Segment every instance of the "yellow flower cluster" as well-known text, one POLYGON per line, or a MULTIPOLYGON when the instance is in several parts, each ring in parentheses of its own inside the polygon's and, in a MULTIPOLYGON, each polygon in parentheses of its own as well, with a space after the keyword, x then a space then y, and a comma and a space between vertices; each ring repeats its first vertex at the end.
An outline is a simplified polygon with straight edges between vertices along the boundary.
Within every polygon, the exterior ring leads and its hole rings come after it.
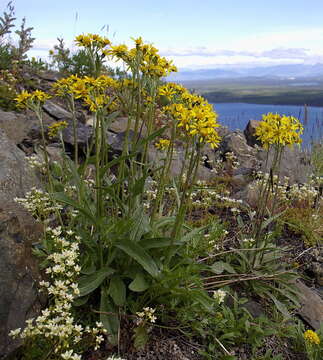
POLYGON ((178 122, 177 126, 182 127, 188 136, 197 136, 199 143, 208 143, 212 148, 216 148, 221 140, 216 129, 220 125, 216 122, 218 116, 211 105, 204 99, 200 96, 191 94, 187 91, 184 91, 181 96, 182 103, 174 103, 165 107, 165 111, 170 115, 178 122))
POLYGON ((262 143, 265 148, 268 148, 271 144, 284 145, 282 146, 288 145, 299 144, 303 141, 300 136, 303 131, 303 126, 297 118, 290 116, 268 113, 269 114, 263 115, 262 120, 256 129, 255 134, 262 143))
POLYGON ((47 94, 40 90, 37 90, 31 93, 27 91, 23 90, 15 99, 19 107, 23 108, 25 107, 29 107, 35 105, 35 104, 40 105, 50 98, 50 95, 47 94))
POLYGON ((149 44, 144 44, 141 37, 137 38, 139 39, 134 39, 135 47, 130 49, 124 44, 119 45, 115 46, 111 46, 111 49, 104 51, 104 55, 110 55, 115 58, 123 60, 128 66, 128 67, 132 69, 139 66, 139 69, 142 74, 147 75, 158 78, 166 76, 172 72, 176 72, 177 68, 172 64, 172 61, 168 61, 166 58, 162 57, 158 54, 158 50, 153 46, 149 44))
POLYGON ((104 37, 98 36, 100 35, 94 34, 89 33, 85 35, 84 34, 77 36, 75 40, 77 46, 82 46, 88 48, 97 48, 102 49, 107 46, 111 45, 111 44, 110 40, 104 37))
POLYGON ((86 76, 82 78, 78 78, 80 77, 74 75, 60 80, 56 82, 53 86, 56 95, 62 97, 70 95, 78 99, 82 99, 92 112, 95 112, 104 107, 111 104, 111 99, 109 95, 112 90, 118 87, 118 82, 115 80, 105 75, 102 75, 96 78, 86 76))
POLYGON ((170 145, 170 140, 168 139, 161 139, 159 142, 155 143, 155 147, 158 149, 163 151, 167 149, 170 145))
POLYGON ((304 338, 308 343, 318 345, 320 344, 320 338, 317 334, 317 333, 311 330, 308 330, 304 332, 304 338))
POLYGON ((167 84, 160 86, 158 90, 158 95, 168 97, 166 98, 171 99, 177 96, 179 96, 183 95, 186 91, 186 89, 182 86, 178 84, 174 83, 167 83, 167 84))
POLYGON ((68 126, 68 123, 65 121, 60 121, 48 126, 48 135, 50 138, 54 138, 58 133, 68 126))

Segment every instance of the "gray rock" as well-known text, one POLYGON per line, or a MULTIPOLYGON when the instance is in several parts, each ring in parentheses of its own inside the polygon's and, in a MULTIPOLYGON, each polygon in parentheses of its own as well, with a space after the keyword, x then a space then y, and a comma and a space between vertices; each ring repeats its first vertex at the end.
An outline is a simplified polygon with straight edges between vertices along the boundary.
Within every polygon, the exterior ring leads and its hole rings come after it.
POLYGON ((16 144, 20 143, 24 138, 26 138, 28 133, 33 126, 37 123, 37 120, 23 113, 7 112, 0 110, 0 128, 5 132, 6 136, 16 144))
POLYGON ((38 76, 41 80, 43 80, 51 82, 55 82, 59 80, 62 76, 57 72, 53 71, 43 71, 39 73, 38 76))
MULTIPOLYGON (((185 157, 185 151, 183 146, 177 146, 175 150, 170 168, 169 174, 170 178, 172 178, 180 175, 184 161, 185 157)), ((166 154, 165 152, 159 150, 154 146, 150 146, 148 154, 148 161, 155 166, 159 167, 163 165, 166 154)), ((198 169, 196 181, 197 180, 208 182, 214 179, 215 175, 211 170, 213 169, 206 166, 201 162, 198 169)), ((210 160, 214 160, 214 151, 206 147, 202 150, 202 155, 206 155, 210 160)))
POLYGON ((5 136, 4 132, 0 129, 0 254, 0 358, 7 355, 19 346, 19 341, 13 341, 8 335, 9 331, 16 328, 23 328, 26 319, 35 316, 40 308, 35 280, 39 277, 35 260, 31 253, 31 243, 40 239, 42 232, 40 227, 29 214, 12 200, 16 197, 22 197, 33 186, 38 186, 38 182, 25 160, 24 153, 20 150, 5 136))
POLYGON ((260 122, 261 121, 253 120, 249 120, 249 121, 244 131, 244 134, 247 141, 247 144, 250 146, 258 145, 261 146, 261 141, 256 138, 255 133, 256 129, 260 122))
POLYGON ((318 285, 323 286, 323 262, 313 262, 310 267, 311 270, 314 274, 316 281, 318 285))
MULTIPOLYGON (((125 132, 127 128, 128 121, 128 117, 118 117, 120 118, 116 118, 112 123, 109 128, 109 131, 111 131, 115 133, 125 132)), ((135 130, 134 129, 133 123, 130 127, 131 130, 135 130)))
MULTIPOLYGON (((312 172, 312 167, 309 160, 308 161, 307 156, 299 147, 295 146, 291 148, 287 146, 284 150, 279 170, 281 177, 287 176, 290 180, 289 181, 291 184, 296 183, 304 183, 308 181, 308 177, 312 172)), ((269 151, 269 156, 267 166, 266 165, 266 151, 262 149, 259 149, 257 155, 257 159, 261 161, 262 165, 261 167, 261 171, 268 172, 273 163, 274 153, 273 149, 269 151)))
POLYGON ((265 312, 263 308, 260 304, 253 300, 249 300, 244 304, 241 306, 246 309, 254 318, 257 318, 263 315, 264 315, 265 312))
POLYGON ((323 301, 316 291, 308 287, 300 281, 296 281, 296 285, 300 293, 300 297, 301 307, 298 312, 301 317, 316 330, 319 330, 320 325, 323 321, 323 301))
MULTIPOLYGON (((256 185, 257 184, 253 181, 245 185, 242 181, 239 185, 240 185, 240 190, 238 190, 235 194, 235 198, 242 200, 253 208, 257 207, 259 196, 256 185)), ((244 177, 243 178, 245 181, 244 177)))
MULTIPOLYGON (((76 129, 77 135, 77 142, 79 147, 85 149, 90 142, 93 133, 93 129, 92 127, 79 122, 78 121, 76 129)), ((63 133, 63 139, 65 143, 70 145, 74 147, 74 142, 73 127, 71 123, 69 123, 67 127, 63 130, 62 135, 63 133)))
POLYGON ((65 119, 72 118, 72 114, 66 110, 62 107, 52 101, 47 101, 43 106, 44 111, 54 118, 58 120, 61 120, 65 119))
POLYGON ((252 147, 248 145, 246 139, 244 135, 241 131, 237 130, 238 131, 230 132, 224 136, 220 144, 218 152, 225 155, 226 153, 231 152, 236 156, 239 163, 239 167, 247 168, 251 168, 255 169, 259 167, 259 162, 256 156, 258 151, 252 147))

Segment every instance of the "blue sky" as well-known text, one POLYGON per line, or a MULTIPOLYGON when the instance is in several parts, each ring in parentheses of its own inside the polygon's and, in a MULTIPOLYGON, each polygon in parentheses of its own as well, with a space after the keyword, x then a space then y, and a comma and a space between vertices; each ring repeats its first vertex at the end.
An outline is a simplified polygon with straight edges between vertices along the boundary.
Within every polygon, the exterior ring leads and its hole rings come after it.
MULTIPOLYGON (((13 0, 18 21, 25 15, 28 25, 34 27, 33 35, 36 39, 32 55, 46 57, 50 48, 55 44, 57 37, 63 37, 68 44, 72 44, 73 37, 80 33, 92 32, 99 33, 104 24, 109 26, 108 36, 116 43, 128 43, 131 36, 135 37, 140 36, 160 49, 161 53, 171 59, 181 68, 207 68, 229 66, 258 66, 281 64, 304 63, 312 64, 323 61, 323 0, 172 0, 155 1, 151 0, 122 1, 102 0, 13 0)), ((0 10, 5 9, 6 1, 1 0, 0 10)))

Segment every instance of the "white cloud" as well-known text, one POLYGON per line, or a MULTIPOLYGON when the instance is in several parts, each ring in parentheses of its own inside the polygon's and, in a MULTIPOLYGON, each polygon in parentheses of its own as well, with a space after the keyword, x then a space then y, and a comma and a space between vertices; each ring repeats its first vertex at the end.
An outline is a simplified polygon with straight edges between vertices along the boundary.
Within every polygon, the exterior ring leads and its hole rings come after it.
POLYGON ((299 48, 312 49, 317 51, 323 49, 323 28, 318 28, 296 29, 281 31, 262 33, 257 33, 235 41, 231 44, 235 49, 243 51, 254 51, 258 52, 265 51, 269 49, 280 48, 299 48))
POLYGON ((323 62, 323 28, 313 28, 309 29, 297 29, 264 33, 258 32, 249 36, 228 41, 225 50, 211 46, 165 48, 162 52, 164 56, 172 58, 178 67, 199 68, 212 67, 230 65, 241 65, 260 66, 280 64, 293 64, 298 63, 313 64, 323 62))
MULTIPOLYGON (((183 47, 185 46, 161 48, 160 51, 161 55, 173 60, 176 65, 181 68, 205 68, 231 66, 262 66, 284 64, 308 64, 323 63, 323 28, 315 28, 311 29, 300 29, 276 32, 264 33, 256 33, 252 35, 228 42, 225 49, 212 46, 183 47)), ((33 56, 47 58, 49 49, 52 49, 54 45, 58 43, 56 39, 37 39, 34 44, 34 48, 29 52, 33 56)), ((73 41, 67 41, 66 46, 71 48, 73 45, 73 41)))

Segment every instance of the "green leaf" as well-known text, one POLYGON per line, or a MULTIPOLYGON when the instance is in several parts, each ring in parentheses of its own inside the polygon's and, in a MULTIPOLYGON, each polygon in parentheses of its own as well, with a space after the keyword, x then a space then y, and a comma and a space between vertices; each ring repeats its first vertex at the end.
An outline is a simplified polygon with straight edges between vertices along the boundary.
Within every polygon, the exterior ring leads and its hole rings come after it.
POLYGON ((216 274, 222 274, 224 271, 225 270, 229 273, 233 274, 236 273, 236 272, 233 267, 229 264, 222 261, 219 261, 215 263, 210 267, 212 271, 216 274))
POLYGON ((100 176, 103 176, 109 168, 110 168, 120 163, 125 160, 130 159, 133 157, 134 157, 138 154, 136 153, 131 153, 131 154, 120 156, 112 160, 106 165, 100 169, 100 176))
POLYGON ((72 199, 66 196, 65 193, 61 192, 59 193, 53 193, 52 195, 54 199, 60 202, 71 206, 75 209, 79 211, 94 223, 96 223, 95 217, 94 217, 89 209, 87 209, 72 199))
POLYGON ((136 349, 143 349, 146 344, 148 340, 148 333, 146 328, 142 326, 138 326, 140 327, 135 328, 134 333, 134 345, 136 349))
POLYGON ((109 339, 112 344, 115 345, 118 343, 118 336, 117 336, 119 329, 119 319, 117 313, 117 309, 113 305, 109 299, 109 297, 108 292, 106 288, 101 289, 100 308, 100 320, 103 324, 109 335, 109 339))
POLYGON ((263 230, 272 222, 279 217, 284 213, 287 211, 285 210, 273 216, 268 219, 261 224, 261 230, 263 230))
POLYGON ((206 229, 206 226, 202 226, 204 227, 196 228, 194 229, 189 232, 182 237, 180 239, 181 242, 184 243, 188 242, 195 238, 196 236, 201 235, 202 231, 206 229))
POLYGON ((134 183, 132 187, 130 189, 131 196, 136 196, 142 193, 145 185, 145 181, 147 177, 147 175, 144 175, 134 183))
POLYGON ((166 238, 152 238, 142 239, 139 243, 139 245, 143 247, 144 249, 161 248, 167 247, 171 245, 179 245, 183 244, 179 241, 174 241, 173 239, 164 237, 166 238))
POLYGON ((286 306, 275 297, 271 292, 267 291, 266 294, 267 295, 271 298, 274 303, 276 307, 286 318, 290 318, 291 316, 286 306))
POLYGON ((148 136, 139 140, 136 147, 138 148, 145 144, 151 141, 157 137, 162 135, 162 133, 166 130, 167 126, 165 126, 161 128, 154 132, 148 136))
POLYGON ((190 295, 192 298, 193 299, 205 307, 208 311, 212 311, 214 302, 207 294, 206 292, 199 290, 190 290, 190 295))
POLYGON ((73 301, 73 306, 77 306, 75 307, 81 306, 87 303, 88 299, 89 299, 89 295, 86 296, 77 298, 73 301))
POLYGON ((125 302, 126 298, 126 288, 124 282, 118 277, 112 277, 109 288, 109 294, 117 306, 123 306, 125 302))
POLYGON ((137 273, 136 277, 135 278, 129 285, 129 289, 135 292, 140 292, 144 291, 149 288, 149 284, 145 279, 144 275, 141 273, 137 273))
POLYGON ((150 230, 150 225, 147 217, 142 207, 138 206, 139 207, 135 210, 131 219, 132 223, 131 225, 130 240, 134 242, 138 242, 143 236, 145 234, 149 232, 150 230))
POLYGON ((116 247, 122 250, 141 265, 149 274, 155 278, 159 275, 159 270, 155 262, 151 256, 140 246, 139 245, 128 240, 124 240, 117 242, 115 245, 116 247))
POLYGON ((104 280, 110 275, 114 273, 114 270, 110 268, 105 268, 98 271, 96 271, 96 272, 86 276, 82 276, 79 280, 79 286, 80 294, 79 296, 81 297, 91 293, 92 292, 99 287, 104 280))

